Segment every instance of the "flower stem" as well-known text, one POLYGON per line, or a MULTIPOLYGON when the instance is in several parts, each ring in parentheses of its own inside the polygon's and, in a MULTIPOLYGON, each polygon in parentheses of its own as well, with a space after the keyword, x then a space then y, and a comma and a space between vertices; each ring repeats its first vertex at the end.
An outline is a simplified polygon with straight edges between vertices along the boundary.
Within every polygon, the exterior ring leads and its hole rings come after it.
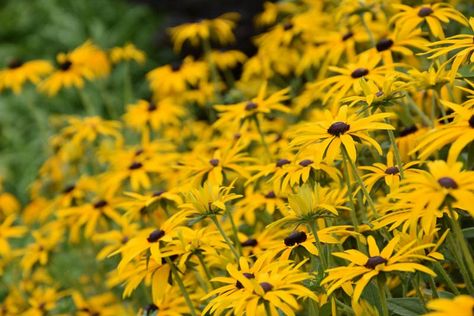
POLYGON ((242 248, 238 238, 238 231, 231 213, 230 212, 226 207, 226 211, 225 209, 226 214, 229 218, 229 220, 231 224, 233 235, 234 241, 237 248, 237 250, 240 256, 242 253, 242 248))
MULTIPOLYGON (((397 166, 399 170, 401 180, 402 179, 404 179, 404 174, 403 165, 401 157, 400 152, 396 143, 395 136, 393 132, 393 130, 387 130, 390 141, 394 152, 394 156, 397 166)), ((391 124, 389 120, 386 117, 385 121, 387 124, 391 124)))
POLYGON ((324 251, 321 243, 319 239, 319 237, 317 233, 317 229, 316 225, 317 225, 315 220, 313 220, 312 222, 311 220, 309 227, 314 236, 317 248, 318 248, 319 256, 321 264, 322 270, 322 272, 323 276, 328 266, 327 265, 324 251))
POLYGON ((437 291, 436 285, 432 276, 429 276, 429 282, 432 292, 432 298, 434 299, 439 298, 439 295, 437 291))
POLYGON ((377 212, 373 201, 363 182, 363 181, 358 172, 354 161, 351 160, 345 148, 343 147, 342 146, 343 157, 344 155, 344 160, 348 161, 352 168, 353 172, 353 174, 356 180, 361 188, 363 193, 366 198, 367 202, 373 213, 375 217, 379 217, 377 212))
POLYGON ((78 88, 77 91, 78 93, 87 115, 92 116, 96 114, 95 108, 93 104, 90 101, 90 100, 83 90, 83 89, 78 88))
POLYGON ((123 89, 123 94, 124 92, 123 99, 123 108, 124 110, 126 106, 133 98, 133 93, 131 76, 130 71, 130 64, 128 61, 124 63, 124 68, 123 89))
POLYGON ((213 278, 212 277, 208 268, 206 264, 203 256, 201 252, 197 252, 196 255, 205 273, 207 280, 213 290, 213 284, 209 281, 213 278))
POLYGON ((259 120, 257 116, 255 115, 253 118, 255 122, 257 129, 261 139, 261 143, 262 143, 265 149, 267 155, 270 161, 272 161, 273 160, 271 152, 268 145, 265 140, 263 132, 261 128, 259 120))
POLYGON ((472 255, 467 244, 458 221, 455 218, 455 213, 450 203, 449 208, 449 215, 450 213, 449 219, 457 242, 460 246, 461 253, 464 260, 470 273, 472 279, 474 279, 474 263, 472 259, 472 255))
POLYGON ((213 222, 228 245, 231 251, 235 257, 238 263, 240 256, 235 249, 231 241, 224 231, 218 220, 215 215, 211 215, 210 217, 213 222))
POLYGON ((266 315, 267 316, 272 316, 272 315, 269 303, 267 300, 264 300, 264 304, 266 315))
POLYGON ((434 268, 436 273, 442 277, 446 283, 446 284, 451 291, 456 295, 460 295, 460 293, 459 291, 452 280, 449 275, 441 265, 440 263, 436 261, 434 264, 434 268))
POLYGON ((189 307, 190 313, 192 316, 196 316, 197 315, 194 309, 194 306, 188 292, 187 291, 183 282, 173 262, 167 257, 165 257, 166 262, 170 265, 172 273, 185 299, 186 303, 189 307))
POLYGON ((434 125, 432 120, 416 105, 414 100, 409 96, 407 94, 408 103, 409 107, 420 116, 420 117, 425 125, 431 127, 435 126, 434 125))
POLYGON ((385 284, 382 278, 378 277, 377 279, 378 291, 380 296, 380 300, 382 309, 382 315, 385 316, 389 316, 387 301, 384 286, 385 288, 385 284))

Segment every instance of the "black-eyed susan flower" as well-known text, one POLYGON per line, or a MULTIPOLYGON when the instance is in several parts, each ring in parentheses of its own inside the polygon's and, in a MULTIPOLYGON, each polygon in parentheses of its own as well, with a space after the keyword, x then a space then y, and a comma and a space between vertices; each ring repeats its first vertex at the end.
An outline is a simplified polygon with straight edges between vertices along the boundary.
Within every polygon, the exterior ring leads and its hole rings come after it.
POLYGON ((240 16, 238 13, 227 13, 213 19, 203 19, 197 22, 192 23, 187 23, 176 26, 169 29, 170 34, 173 42, 175 51, 180 51, 185 41, 189 41, 193 46, 197 46, 204 41, 209 43, 210 40, 214 40, 221 44, 229 44, 235 41, 233 31, 240 16))
POLYGON ((216 315, 220 315, 225 314, 227 309, 231 308, 235 314, 253 316, 260 315, 265 313, 265 304, 269 314, 278 314, 279 311, 286 315, 295 315, 295 311, 299 309, 299 305, 296 298, 301 299, 308 298, 313 300, 317 300, 316 295, 307 288, 300 284, 301 282, 310 278, 310 275, 299 270, 302 263, 296 265, 290 261, 269 262, 269 256, 264 256, 257 259, 257 261, 251 266, 244 257, 239 261, 240 269, 232 264, 227 265, 226 267, 230 277, 218 277, 213 279, 213 281, 227 284, 209 293, 205 298, 210 298, 215 295, 218 295, 213 298, 203 311, 203 313, 210 312, 216 315))
POLYGON ((146 57, 145 53, 141 50, 136 47, 133 43, 128 43, 121 47, 115 47, 111 49, 109 53, 111 62, 116 63, 123 61, 134 61, 140 64, 144 64, 146 57))
POLYGON ((431 311, 424 315, 431 316, 438 316, 461 315, 471 315, 474 308, 474 297, 467 295, 460 295, 451 299, 445 298, 434 299, 428 302, 427 306, 431 311))
POLYGON ((328 294, 330 294, 347 282, 358 278, 354 291, 352 299, 358 301, 364 289, 371 280, 373 278, 381 273, 400 271, 405 272, 412 272, 419 271, 433 276, 437 276, 430 268, 416 262, 420 260, 433 260, 430 258, 416 253, 418 250, 433 247, 435 244, 429 244, 413 247, 415 241, 399 247, 397 251, 396 248, 399 244, 401 238, 395 237, 380 251, 373 236, 369 236, 367 240, 369 248, 369 256, 355 249, 332 253, 335 256, 352 262, 347 266, 327 269, 328 275, 321 283, 328 285, 328 294))
POLYGON ((12 214, 5 218, 2 222, 0 226, 0 254, 4 256, 9 255, 11 251, 11 247, 8 239, 13 238, 18 238, 22 236, 26 233, 27 229, 26 227, 17 225, 13 225, 16 219, 16 215, 12 214))
POLYGON ((19 59, 13 59, 7 64, 6 68, 0 69, 0 92, 4 89, 11 89, 16 94, 20 93, 24 84, 30 82, 37 85, 43 77, 51 72, 53 68, 49 62, 44 60, 39 60, 23 61, 19 59))
POLYGON ((210 58, 219 70, 227 70, 235 68, 238 64, 242 64, 247 60, 247 56, 243 53, 237 50, 226 50, 220 51, 216 50, 211 52, 210 58))
POLYGON ((304 148, 310 145, 319 143, 318 153, 318 157, 321 161, 325 156, 328 162, 332 162, 340 153, 342 147, 347 151, 349 158, 355 161, 357 156, 355 142, 361 142, 373 146, 380 154, 382 153, 381 146, 366 132, 374 130, 392 130, 395 128, 389 124, 381 123, 384 119, 390 117, 391 113, 378 113, 362 118, 356 114, 348 114, 348 106, 341 106, 336 116, 333 116, 328 110, 324 114, 324 119, 318 122, 301 124, 300 128, 295 132, 291 145, 298 148, 304 148))
POLYGON ((451 4, 445 3, 436 3, 434 4, 427 4, 415 7, 411 7, 407 5, 397 4, 393 4, 394 8, 400 11, 400 12, 396 14, 390 19, 390 23, 395 23, 396 27, 412 29, 424 22, 427 24, 432 35, 437 38, 444 38, 444 33, 442 25, 444 23, 448 23, 451 19, 466 26, 467 24, 466 18, 458 11, 452 8, 451 4))

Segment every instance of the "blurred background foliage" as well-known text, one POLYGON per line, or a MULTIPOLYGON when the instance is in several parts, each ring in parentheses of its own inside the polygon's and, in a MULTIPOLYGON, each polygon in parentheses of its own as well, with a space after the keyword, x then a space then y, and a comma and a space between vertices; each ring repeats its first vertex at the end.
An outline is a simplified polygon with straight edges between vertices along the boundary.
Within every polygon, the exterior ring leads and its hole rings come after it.
MULTIPOLYGON (((115 46, 121 46, 130 41, 147 54, 146 65, 131 67, 134 95, 143 98, 149 97, 144 75, 156 66, 180 59, 187 55, 197 55, 189 46, 178 57, 172 52, 169 38, 166 31, 168 27, 204 18, 213 18, 223 13, 233 11, 239 12, 242 18, 236 30, 237 43, 235 47, 250 55, 254 49, 249 39, 255 34, 252 21, 253 16, 263 8, 263 1, 207 0, 53 0, 0 0, 0 69, 14 59, 28 60, 35 59, 45 59, 55 62, 57 53, 70 51, 89 39, 102 48, 107 50, 115 46)), ((55 131, 55 115, 82 114, 83 106, 76 91, 63 91, 54 98, 49 98, 36 92, 34 86, 28 85, 19 96, 7 91, 0 93, 0 176, 5 179, 4 184, 5 190, 13 193, 25 202, 28 195, 28 185, 37 175, 38 169, 47 155, 47 140, 55 131)), ((117 110, 115 114, 104 111, 100 114, 106 118, 118 118, 122 110, 123 68, 119 64, 108 78, 94 84, 86 82, 88 93, 98 108, 105 108, 103 103, 108 103, 117 110)))

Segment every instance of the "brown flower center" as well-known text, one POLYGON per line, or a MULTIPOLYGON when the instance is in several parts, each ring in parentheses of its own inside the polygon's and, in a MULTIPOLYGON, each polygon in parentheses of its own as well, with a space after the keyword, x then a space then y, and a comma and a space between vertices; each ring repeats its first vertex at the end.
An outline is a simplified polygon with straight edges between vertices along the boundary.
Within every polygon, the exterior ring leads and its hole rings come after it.
POLYGON ((150 243, 154 243, 161 239, 165 234, 164 230, 158 229, 150 233, 148 237, 147 236, 147 241, 150 243))
POLYGON ((157 108, 157 107, 154 103, 150 102, 149 103, 147 109, 148 112, 152 112, 156 110, 157 108))
POLYGON ((299 162, 299 164, 300 166, 305 167, 306 167, 312 164, 313 162, 313 161, 309 159, 306 159, 299 162))
POLYGON ((353 37, 354 35, 354 33, 353 32, 349 32, 345 34, 344 34, 342 38, 342 41, 345 41, 353 37))
MULTIPOLYGON (((250 273, 243 273, 244 276, 248 279, 253 279, 255 278, 254 274, 250 273)), ((239 281, 237 281, 235 286, 239 289, 242 289, 243 287, 242 283, 239 281)))
POLYGON ((8 63, 7 67, 10 69, 15 69, 21 67, 23 65, 23 61, 19 59, 16 58, 12 60, 8 63))
POLYGON ((93 205, 94 208, 97 209, 102 208, 108 205, 108 202, 104 200, 101 200, 99 201, 94 204, 93 205))
POLYGON ((443 177, 439 179, 438 178, 438 182, 443 188, 452 189, 457 189, 458 187, 458 185, 453 178, 449 177, 443 177))
POLYGON ((369 70, 366 68, 357 68, 351 73, 351 77, 355 79, 363 77, 369 74, 369 70))
POLYGON ((418 12, 418 16, 422 18, 426 17, 430 15, 434 12, 431 7, 423 7, 421 8, 420 8, 418 12))
POLYGON ((387 263, 387 260, 384 258, 380 256, 373 256, 368 259, 366 264, 365 265, 366 268, 375 269, 376 266, 380 264, 387 263))
POLYGON ((307 240, 307 236, 305 232, 301 231, 293 231, 289 236, 284 239, 284 242, 286 246, 294 246, 295 244, 299 244, 304 242, 307 240))
POLYGON ((258 243, 259 242, 255 239, 251 238, 241 243, 241 246, 244 247, 255 247, 258 243))
POLYGON ((412 134, 418 131, 418 129, 415 125, 411 125, 413 126, 407 127, 403 129, 399 132, 399 136, 402 137, 412 134))
POLYGON ((265 196, 265 198, 274 199, 276 196, 274 192, 275 191, 272 191, 268 192, 265 196))
POLYGON ((287 159, 278 159, 276 163, 277 168, 278 167, 282 167, 282 166, 290 163, 291 162, 287 159))
POLYGON ((66 71, 70 69, 72 65, 72 62, 68 60, 65 61, 59 64, 59 69, 62 71, 66 71))
POLYGON ((256 109, 258 107, 257 103, 251 101, 247 103, 245 107, 246 112, 247 111, 250 111, 256 109))
POLYGON ((470 121, 468 121, 471 128, 474 128, 474 115, 472 115, 469 120, 470 121))
POLYGON ((264 291, 265 293, 272 290, 273 288, 273 287, 270 283, 266 282, 262 282, 261 284, 260 282, 260 285, 264 291))
POLYGON ((209 159, 209 163, 214 167, 218 166, 219 164, 219 160, 214 158, 210 160, 209 159))
POLYGON ((388 167, 385 171, 386 174, 390 175, 394 175, 399 173, 399 171, 398 167, 394 166, 390 167, 388 167))
POLYGON ((381 52, 390 49, 393 45, 394 44, 393 40, 389 39, 382 39, 376 44, 376 48, 378 52, 381 52))
POLYGON ((349 131, 350 127, 351 126, 343 122, 335 122, 328 128, 327 132, 332 135, 335 136, 340 136, 340 135, 345 133, 345 132, 349 131))
POLYGON ((143 165, 143 164, 139 162, 134 162, 127 168, 130 170, 134 170, 139 169, 144 166, 143 165))

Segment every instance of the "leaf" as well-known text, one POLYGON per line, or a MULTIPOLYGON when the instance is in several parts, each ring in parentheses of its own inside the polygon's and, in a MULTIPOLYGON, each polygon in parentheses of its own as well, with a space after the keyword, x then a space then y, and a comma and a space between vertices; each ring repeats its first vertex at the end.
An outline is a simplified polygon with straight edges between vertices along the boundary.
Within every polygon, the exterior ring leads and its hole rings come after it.
POLYGON ((426 311, 421 302, 418 298, 392 298, 387 300, 388 302, 388 307, 390 311, 398 315, 403 316, 416 316, 424 314, 426 311))
POLYGON ((468 228, 462 229, 462 232, 465 238, 468 239, 474 238, 474 227, 470 227, 468 228))

